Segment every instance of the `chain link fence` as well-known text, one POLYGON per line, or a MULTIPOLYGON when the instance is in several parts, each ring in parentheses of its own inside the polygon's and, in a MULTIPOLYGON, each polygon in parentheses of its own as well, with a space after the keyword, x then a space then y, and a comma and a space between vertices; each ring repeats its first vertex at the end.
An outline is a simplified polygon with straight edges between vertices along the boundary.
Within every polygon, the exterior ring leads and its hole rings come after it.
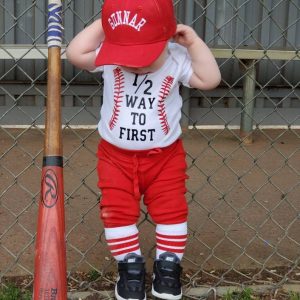
MULTIPOLYGON (((217 59, 222 75, 222 82, 217 89, 207 92, 182 88, 183 108, 182 126, 184 130, 183 139, 187 152, 188 172, 189 238, 183 262, 184 272, 182 277, 185 297, 198 299, 204 288, 227 286, 264 285, 263 291, 273 293, 287 284, 300 283, 300 237, 299 233, 300 219, 300 138, 300 89, 299 85, 300 73, 300 0, 179 0, 174 1, 178 21, 192 26, 210 47, 217 59)), ((47 73, 46 29, 47 1, 11 0, 0 0, 0 282, 4 287, 11 279, 24 288, 32 287, 34 250, 43 148, 47 73)), ((99 136, 96 129, 102 97, 102 74, 90 74, 72 67, 62 52, 63 64, 62 87, 65 197, 68 280, 68 291, 91 291, 101 298, 109 298, 105 291, 112 290, 116 266, 107 249, 99 216, 98 205, 102 197, 97 187, 96 152, 99 136)), ((69 0, 64 2, 65 45, 78 32, 100 15, 102 1, 92 0, 79 1, 69 0)), ((149 274, 155 253, 154 225, 142 205, 139 226, 141 234, 141 246, 147 260, 149 274)))

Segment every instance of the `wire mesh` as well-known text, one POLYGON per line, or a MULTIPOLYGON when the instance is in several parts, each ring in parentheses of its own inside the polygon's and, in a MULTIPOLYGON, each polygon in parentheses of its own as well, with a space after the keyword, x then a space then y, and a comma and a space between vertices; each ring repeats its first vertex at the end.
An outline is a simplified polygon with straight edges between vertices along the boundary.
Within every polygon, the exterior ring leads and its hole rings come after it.
MULTIPOLYGON (((193 26, 216 56, 222 75, 222 84, 212 92, 182 89, 183 105, 182 125, 184 129, 183 139, 187 153, 188 170, 189 238, 183 262, 184 271, 183 278, 185 296, 194 297, 195 288, 228 285, 241 286, 255 284, 268 284, 273 291, 287 283, 300 283, 299 253, 300 239, 298 228, 300 224, 299 180, 300 162, 300 96, 299 82, 300 74, 300 4, 298 0, 241 0, 179 0, 174 2, 178 21, 193 26)), ((32 286, 34 250, 43 147, 47 73, 45 45, 46 41, 46 1, 13 0, 0 0, 0 232, 0 281, 3 286, 13 279, 24 288, 32 286)), ((104 291, 111 290, 115 279, 115 264, 106 246, 98 209, 101 194, 97 187, 96 152, 99 136, 96 128, 102 99, 102 80, 100 74, 90 74, 72 67, 63 57, 62 94, 66 227, 68 278, 68 291, 91 291, 108 298, 104 291)), ((65 45, 79 31, 99 17, 102 1, 90 0, 82 1, 64 0, 65 45)), ((155 251, 154 224, 142 205, 139 226, 141 234, 141 245, 150 272, 155 251)))

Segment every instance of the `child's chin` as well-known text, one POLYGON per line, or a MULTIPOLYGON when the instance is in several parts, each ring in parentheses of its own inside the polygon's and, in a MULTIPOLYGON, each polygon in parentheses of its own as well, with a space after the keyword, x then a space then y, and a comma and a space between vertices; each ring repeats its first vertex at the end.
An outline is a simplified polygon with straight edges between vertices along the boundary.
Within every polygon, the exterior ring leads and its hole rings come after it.
POLYGON ((147 71, 149 72, 144 72, 146 71, 142 72, 132 72, 139 75, 146 75, 152 72, 147 71))
POLYGON ((125 67, 123 68, 128 72, 133 73, 139 75, 145 75, 151 73, 149 70, 145 70, 137 68, 125 67))

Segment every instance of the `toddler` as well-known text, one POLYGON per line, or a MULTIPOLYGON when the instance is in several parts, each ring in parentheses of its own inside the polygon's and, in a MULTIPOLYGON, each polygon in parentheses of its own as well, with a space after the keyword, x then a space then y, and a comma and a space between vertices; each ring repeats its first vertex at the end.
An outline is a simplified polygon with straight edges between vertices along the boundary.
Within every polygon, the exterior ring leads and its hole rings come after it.
POLYGON ((187 239, 187 222, 188 210, 185 194, 186 169, 185 152, 182 145, 180 124, 182 101, 179 91, 180 84, 204 90, 215 88, 220 83, 220 73, 216 62, 209 49, 192 28, 182 24, 176 24, 172 0, 105 0, 102 10, 102 18, 96 21, 82 31, 72 40, 67 49, 67 57, 71 63, 80 68, 93 72, 102 72, 104 83, 103 101, 98 127, 101 138, 98 148, 98 185, 102 192, 100 204, 100 216, 104 224, 106 241, 113 257, 117 260, 119 276, 115 289, 116 299, 146 299, 145 286, 145 262, 140 249, 137 224, 140 212, 140 200, 142 196, 148 212, 156 226, 156 257, 153 268, 152 295, 161 299, 180 299, 183 295, 180 281, 181 263, 187 239))

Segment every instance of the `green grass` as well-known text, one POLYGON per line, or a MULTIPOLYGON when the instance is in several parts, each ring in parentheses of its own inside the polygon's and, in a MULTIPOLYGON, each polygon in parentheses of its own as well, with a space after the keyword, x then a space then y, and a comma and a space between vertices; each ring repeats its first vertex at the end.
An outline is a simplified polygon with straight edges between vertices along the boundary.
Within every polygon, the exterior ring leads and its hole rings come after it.
POLYGON ((222 298, 222 300, 252 300, 257 299, 253 294, 253 290, 249 288, 245 288, 244 290, 240 291, 227 291, 227 292, 222 298))
POLYGON ((88 277, 90 281, 94 281, 98 279, 100 275, 100 274, 99 272, 95 270, 91 270, 88 274, 88 277))
POLYGON ((11 284, 6 287, 0 289, 0 300, 31 300, 32 298, 31 294, 29 291, 23 292, 18 288, 15 286, 11 284))
MULTIPOLYGON (((244 290, 240 291, 235 291, 229 290, 222 298, 222 300, 257 300, 261 298, 259 297, 254 295, 254 291, 250 288, 245 288, 244 290)), ((289 292, 288 296, 286 296, 286 299, 289 300, 300 300, 300 293, 294 292, 289 292)))
POLYGON ((300 300, 300 294, 295 292, 290 292, 289 295, 289 300, 300 300))

